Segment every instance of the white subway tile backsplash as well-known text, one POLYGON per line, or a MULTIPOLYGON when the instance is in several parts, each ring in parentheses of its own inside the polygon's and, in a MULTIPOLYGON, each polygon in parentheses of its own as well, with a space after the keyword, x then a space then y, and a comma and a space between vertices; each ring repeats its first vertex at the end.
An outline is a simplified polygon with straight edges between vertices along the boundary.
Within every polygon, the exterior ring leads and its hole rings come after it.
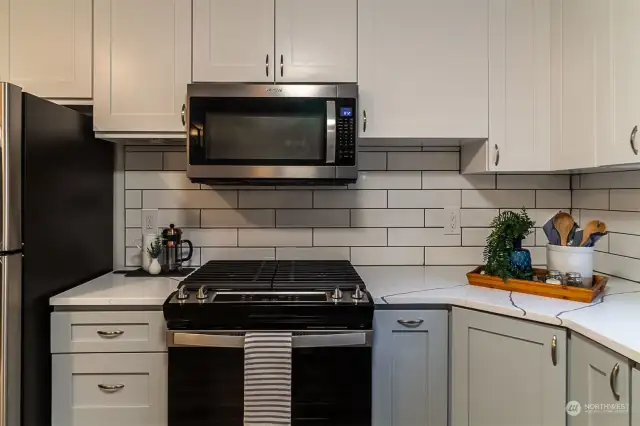
POLYGON ((162 170, 162 152, 125 152, 125 170, 162 170))
POLYGON ((276 247, 276 259, 281 260, 350 260, 350 247, 276 247))
MULTIPOLYGON (((554 216, 560 211, 564 211, 570 213, 569 209, 526 209, 526 211, 529 216, 535 223, 535 227, 543 227, 546 222, 554 216)), ((503 211, 509 210, 520 213, 521 209, 500 209, 503 211)))
POLYGON ((372 170, 386 170, 387 154, 386 152, 358 152, 358 166, 359 170, 367 171, 372 170))
POLYGON ((424 247, 351 247, 351 262, 355 265, 424 265, 424 247))
POLYGON ((145 190, 143 193, 143 208, 200 208, 204 209, 211 208, 235 208, 238 206, 237 199, 237 191, 192 190, 145 190))
POLYGON ((499 209, 461 209, 461 218, 460 223, 462 227, 489 227, 491 222, 499 213, 499 209))
POLYGON ((163 169, 166 170, 182 171, 186 170, 187 162, 186 152, 165 152, 163 155, 163 169))
POLYGON ((444 235, 444 228, 390 228, 388 231, 388 246, 460 246, 460 235, 444 235))
POLYGON ((201 248, 201 261, 203 264, 211 260, 275 260, 275 248, 259 248, 237 247, 232 248, 201 248))
POLYGON ((156 189, 165 189, 169 190, 174 189, 200 189, 200 185, 192 183, 186 176, 185 172, 175 171, 125 171, 125 189, 143 189, 147 190, 156 189))
MULTIPOLYGON (((640 236, 636 235, 632 235, 613 233, 608 235, 609 239, 609 245, 608 250, 610 253, 640 259, 640 236)), ((596 247, 601 250, 602 247, 602 240, 600 240, 596 247)))
POLYGON ((367 171, 359 173, 357 183, 349 185, 349 189, 420 189, 422 184, 421 172, 417 171, 367 171))
POLYGON ((572 190, 572 208, 577 209, 600 209, 609 210, 609 190, 572 190))
MULTIPOLYGON (((471 246, 484 247, 486 244, 486 240, 491 232, 491 228, 462 228, 462 246, 471 246)), ((523 247, 531 247, 535 246, 535 232, 527 236, 523 241, 523 247)))
POLYGON ((352 246, 387 246, 387 229, 381 228, 357 228, 339 229, 322 228, 313 230, 313 246, 352 246))
POLYGON ((449 265, 462 265, 477 266, 483 264, 483 247, 425 247, 425 265, 440 265, 444 266, 449 265))
POLYGON ((125 190, 125 208, 142 208, 142 190, 125 190))
POLYGON ((238 231, 235 229, 183 229, 183 238, 191 241, 194 246, 201 247, 238 246, 238 231))
POLYGON ((201 212, 201 226, 204 228, 271 228, 275 226, 275 210, 269 209, 203 209, 201 212))
POLYGON ((531 208, 535 207, 535 190, 462 190, 462 208, 523 208, 521 207, 531 208))
POLYGON ((502 174, 497 176, 497 189, 570 189, 570 175, 522 175, 502 174))
POLYGON ((299 247, 312 246, 312 229, 258 229, 246 228, 238 230, 238 245, 246 247, 299 247))
POLYGON ((125 209, 125 227, 142 227, 141 213, 141 209, 125 209))
POLYGON ((424 225, 426 227, 442 227, 446 224, 445 210, 441 208, 442 209, 424 209, 425 218, 424 225))
POLYGON ((594 270, 603 273, 635 281, 640 281, 640 259, 615 255, 601 252, 594 252, 594 270))
POLYGON ((449 172, 447 171, 422 171, 422 189, 495 189, 495 175, 463 175, 456 171, 449 172))
POLYGON ((348 209, 282 209, 276 211, 276 227, 283 228, 287 227, 291 228, 310 227, 350 227, 350 217, 348 209))
POLYGON ((142 228, 127 228, 125 234, 125 243, 126 247, 134 247, 142 245, 142 228))
POLYGON ((390 190, 388 196, 388 208, 422 208, 431 209, 435 208, 456 207, 460 206, 460 190, 390 190))
POLYGON ((571 208, 571 190, 536 190, 536 208, 545 208, 554 207, 567 208, 567 209, 571 208))
POLYGON ((640 212, 640 189, 612 189, 610 195, 610 209, 612 210, 633 211, 640 212))
POLYGON ((313 190, 313 208, 387 208, 387 191, 381 190, 353 190, 343 191, 321 190, 313 190))
POLYGON ((245 191, 241 190, 239 193, 239 208, 271 208, 275 209, 280 208, 312 208, 312 196, 311 191, 271 191, 255 190, 245 191))
POLYGON ((351 209, 351 226, 356 227, 424 227, 424 209, 351 209))
POLYGON ((388 152, 388 170, 448 170, 459 171, 459 152, 422 152, 418 153, 404 152, 388 152))
POLYGON ((635 170, 632 171, 586 174, 580 175, 580 189, 629 189, 640 188, 640 170, 635 170))
POLYGON ((640 235, 640 219, 637 212, 606 211, 602 210, 581 210, 581 225, 593 220, 598 220, 606 223, 609 232, 613 232, 640 235))
POLYGON ((200 227, 200 210, 196 209, 162 209, 158 211, 158 227, 168 227, 171 223, 178 227, 200 227))

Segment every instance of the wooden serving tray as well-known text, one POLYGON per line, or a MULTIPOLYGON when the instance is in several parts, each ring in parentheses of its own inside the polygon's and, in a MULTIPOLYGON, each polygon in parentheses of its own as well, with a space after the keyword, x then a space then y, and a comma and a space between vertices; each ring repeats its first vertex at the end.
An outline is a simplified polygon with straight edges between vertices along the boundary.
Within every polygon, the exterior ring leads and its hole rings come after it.
MULTIPOLYGON (((593 275, 593 286, 590 288, 585 288, 552 284, 548 284, 543 282, 522 280, 518 279, 510 279, 506 282, 500 277, 486 275, 481 273, 484 267, 480 266, 466 274, 470 285, 479 286, 503 290, 561 299, 590 303, 603 291, 608 281, 608 277, 597 275, 593 275)), ((547 271, 543 269, 534 269, 534 275, 539 276, 545 276, 547 271)))

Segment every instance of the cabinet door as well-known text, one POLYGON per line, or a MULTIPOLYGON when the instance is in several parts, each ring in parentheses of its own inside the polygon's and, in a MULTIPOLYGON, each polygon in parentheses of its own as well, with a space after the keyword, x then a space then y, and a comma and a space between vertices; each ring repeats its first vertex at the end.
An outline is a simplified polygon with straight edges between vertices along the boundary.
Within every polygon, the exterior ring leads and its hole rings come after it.
POLYGON ((90 99, 92 94, 92 0, 1 0, 0 6, 0 80, 7 81, 22 87, 25 91, 41 97, 56 98, 90 99))
POLYGON ((576 416, 569 412, 568 420, 570 426, 628 426, 630 421, 630 412, 625 409, 619 411, 609 412, 602 410, 589 410, 587 404, 619 404, 628 406, 630 399, 630 372, 629 363, 626 358, 587 339, 576 334, 572 334, 569 343, 569 392, 568 399, 580 403, 582 410, 576 416))
POLYGON ((487 139, 488 133, 488 0, 405 0, 401 4, 386 0, 360 0, 359 7, 358 63, 360 137, 421 138, 474 138, 487 139))
POLYGON ((611 34, 613 109, 613 132, 609 137, 598 139, 597 160, 599 166, 633 163, 640 163, 640 135, 636 135, 634 143, 631 142, 632 137, 640 128, 640 72, 640 56, 638 48, 640 44, 640 2, 636 0, 607 0, 611 13, 611 34))
POLYGON ((61 354, 52 356, 52 426, 161 426, 167 424, 167 353, 157 353, 141 354, 137 353, 120 353, 116 354, 61 354))
POLYGON ((559 0, 552 2, 552 115, 562 119, 552 125, 552 149, 551 166, 552 170, 574 169, 592 167, 596 166, 596 141, 611 138, 611 68, 610 33, 610 13, 608 1, 594 0, 559 0))
POLYGON ((193 0, 193 80, 197 82, 274 82, 274 0, 193 0))
POLYGON ((550 76, 551 64, 551 0, 490 0, 489 79, 489 143, 495 160, 489 162, 492 171, 548 171, 550 166, 551 80, 550 76))
POLYGON ((556 426, 565 424, 566 384, 566 332, 562 329, 454 307, 453 312, 452 350, 452 426, 486 426, 507 425, 530 426, 556 426))
POLYGON ((101 132, 184 132, 181 114, 182 107, 185 102, 187 85, 191 80, 191 0, 102 0, 96 2, 94 9, 95 82, 94 105, 94 129, 101 132))
POLYGON ((631 426, 640 426, 640 371, 636 368, 632 368, 631 387, 631 394, 632 398, 631 403, 631 426))
POLYGON ((448 350, 448 313, 444 311, 397 311, 377 310, 374 317, 375 327, 373 362, 373 426, 447 426, 448 350))
POLYGON ((276 0, 276 27, 275 31, 276 49, 276 82, 356 82, 358 54, 357 39, 358 15, 358 0, 276 0))

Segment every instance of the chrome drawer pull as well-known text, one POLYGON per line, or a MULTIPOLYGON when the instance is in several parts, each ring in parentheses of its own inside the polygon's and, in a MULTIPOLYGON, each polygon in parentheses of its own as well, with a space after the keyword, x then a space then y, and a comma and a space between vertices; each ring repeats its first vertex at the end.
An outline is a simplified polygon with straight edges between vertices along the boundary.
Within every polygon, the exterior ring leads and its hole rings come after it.
POLYGON ((556 366, 557 364, 557 337, 554 335, 552 339, 551 346, 551 356, 553 365, 556 366))
POLYGON ((617 387, 617 379, 619 372, 619 363, 616 363, 614 366, 610 375, 610 387, 613 394, 615 400, 618 401, 620 400, 620 394, 616 391, 617 387))
POLYGON ((123 384, 110 385, 102 384, 97 384, 98 388, 106 392, 114 392, 123 389, 125 385, 123 384))
POLYGON ((100 336, 104 338, 113 338, 121 336, 124 332, 123 330, 107 331, 98 330, 97 333, 100 336))
POLYGON ((401 320, 397 320, 398 323, 406 327, 411 328, 415 328, 420 326, 425 321, 421 319, 417 320, 405 320, 399 319, 401 320))

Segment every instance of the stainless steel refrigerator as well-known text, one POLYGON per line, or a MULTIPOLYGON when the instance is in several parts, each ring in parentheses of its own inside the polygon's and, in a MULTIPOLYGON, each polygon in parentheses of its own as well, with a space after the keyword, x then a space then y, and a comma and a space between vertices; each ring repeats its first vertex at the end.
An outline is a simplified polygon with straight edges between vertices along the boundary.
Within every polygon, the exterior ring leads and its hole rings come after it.
POLYGON ((0 426, 51 426, 50 297, 111 270, 113 262, 113 184, 114 150, 112 144, 94 138, 91 117, 23 92, 18 86, 0 82, 0 185, 1 189, 0 280, 0 426))

